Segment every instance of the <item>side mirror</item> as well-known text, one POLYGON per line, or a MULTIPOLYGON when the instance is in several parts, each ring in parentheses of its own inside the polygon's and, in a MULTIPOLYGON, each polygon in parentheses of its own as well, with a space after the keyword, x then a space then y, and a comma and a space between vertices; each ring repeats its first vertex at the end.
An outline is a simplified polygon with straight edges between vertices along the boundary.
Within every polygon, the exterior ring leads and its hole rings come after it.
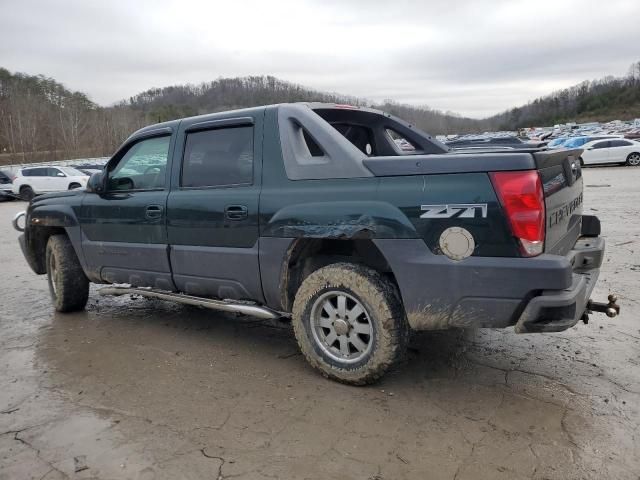
POLYGON ((99 194, 105 192, 105 177, 104 172, 96 172, 92 174, 87 183, 86 192, 95 193, 99 194))

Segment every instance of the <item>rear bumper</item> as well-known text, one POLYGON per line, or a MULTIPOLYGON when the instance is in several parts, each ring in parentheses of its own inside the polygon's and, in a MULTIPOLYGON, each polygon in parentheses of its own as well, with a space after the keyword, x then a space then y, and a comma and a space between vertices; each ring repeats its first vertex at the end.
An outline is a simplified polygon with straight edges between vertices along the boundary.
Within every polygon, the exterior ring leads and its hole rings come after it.
POLYGON ((556 332, 565 330, 575 325, 582 317, 587 309, 587 305, 598 278, 604 252, 605 245, 604 238, 581 238, 577 242, 570 254, 574 270, 571 287, 560 291, 554 290, 545 290, 530 300, 522 312, 515 325, 515 331, 519 333, 550 332, 556 332))
POLYGON ((585 312, 587 303, 597 280, 605 249, 604 239, 597 237, 581 237, 566 256, 545 254, 532 258, 470 257, 458 262, 432 253, 421 240, 374 240, 389 264, 398 283, 410 326, 415 330, 482 327, 499 328, 514 326, 518 332, 539 332, 562 331, 576 324, 585 312))

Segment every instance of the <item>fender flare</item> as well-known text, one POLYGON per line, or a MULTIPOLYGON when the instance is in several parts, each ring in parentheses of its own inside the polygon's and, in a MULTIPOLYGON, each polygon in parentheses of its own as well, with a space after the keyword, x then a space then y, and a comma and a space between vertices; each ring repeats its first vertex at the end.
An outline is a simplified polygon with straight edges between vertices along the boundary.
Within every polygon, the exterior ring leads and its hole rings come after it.
POLYGON ((65 231, 70 240, 81 264, 86 272, 84 257, 81 245, 81 234, 78 220, 71 206, 58 204, 53 206, 49 205, 35 206, 28 210, 25 221, 24 242, 24 252, 34 272, 38 274, 46 274, 46 268, 44 254, 49 236, 65 231))

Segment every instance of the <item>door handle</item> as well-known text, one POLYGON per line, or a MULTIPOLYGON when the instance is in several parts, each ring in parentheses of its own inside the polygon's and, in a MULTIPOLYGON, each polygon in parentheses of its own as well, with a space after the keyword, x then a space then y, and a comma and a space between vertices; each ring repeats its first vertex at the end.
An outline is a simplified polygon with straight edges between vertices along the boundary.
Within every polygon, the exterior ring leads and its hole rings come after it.
POLYGON ((243 205, 230 205, 225 207, 225 218, 232 220, 240 220, 248 218, 248 208, 243 205))
POLYGON ((160 205, 150 205, 146 207, 145 216, 148 219, 157 219, 162 217, 163 213, 163 207, 160 205))

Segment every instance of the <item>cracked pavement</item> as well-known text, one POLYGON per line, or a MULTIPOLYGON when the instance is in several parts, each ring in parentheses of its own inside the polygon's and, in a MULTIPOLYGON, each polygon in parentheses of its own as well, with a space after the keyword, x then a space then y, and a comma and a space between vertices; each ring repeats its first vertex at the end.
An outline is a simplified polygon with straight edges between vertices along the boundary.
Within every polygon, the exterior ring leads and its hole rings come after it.
POLYGON ((45 277, 32 274, 22 256, 9 218, 26 206, 21 202, 0 203, 1 312, 0 316, 0 479, 246 479, 519 479, 637 479, 640 468, 640 294, 638 290, 640 271, 640 168, 593 168, 585 170, 585 211, 601 217, 608 250, 594 298, 604 300, 609 292, 617 292, 623 313, 616 320, 595 314, 589 323, 558 334, 516 335, 512 329, 421 333, 412 340, 408 361, 372 387, 349 387, 323 379, 302 360, 289 326, 142 298, 104 298, 93 292, 86 312, 65 315, 52 312, 45 277))

